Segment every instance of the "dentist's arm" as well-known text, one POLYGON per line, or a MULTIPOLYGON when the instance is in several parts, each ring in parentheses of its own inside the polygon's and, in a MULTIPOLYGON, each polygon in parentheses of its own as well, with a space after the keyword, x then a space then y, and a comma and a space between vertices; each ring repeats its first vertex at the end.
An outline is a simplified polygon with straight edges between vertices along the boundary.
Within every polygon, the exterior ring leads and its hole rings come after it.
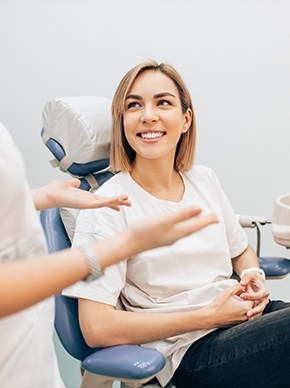
MULTIPOLYGON (((82 251, 78 249, 69 249, 40 258, 21 260, 0 264, 0 317, 13 313, 30 306, 49 296, 59 292, 64 288, 78 281, 86 278, 89 274, 89 267, 82 251)), ((139 252, 165 245, 170 245, 180 238, 184 237, 212 223, 217 222, 216 217, 212 215, 201 217, 197 217, 201 210, 189 208, 172 214, 136 223, 110 239, 97 242, 92 245, 101 267, 104 268, 127 258, 139 252)))

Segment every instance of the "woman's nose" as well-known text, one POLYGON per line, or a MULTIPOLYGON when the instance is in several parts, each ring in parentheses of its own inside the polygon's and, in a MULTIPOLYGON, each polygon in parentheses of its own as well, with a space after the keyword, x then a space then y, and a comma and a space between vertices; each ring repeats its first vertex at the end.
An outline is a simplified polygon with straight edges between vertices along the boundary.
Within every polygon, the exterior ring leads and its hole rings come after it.
POLYGON ((145 106, 140 119, 142 123, 155 122, 159 120, 159 117, 154 107, 150 106, 145 106))

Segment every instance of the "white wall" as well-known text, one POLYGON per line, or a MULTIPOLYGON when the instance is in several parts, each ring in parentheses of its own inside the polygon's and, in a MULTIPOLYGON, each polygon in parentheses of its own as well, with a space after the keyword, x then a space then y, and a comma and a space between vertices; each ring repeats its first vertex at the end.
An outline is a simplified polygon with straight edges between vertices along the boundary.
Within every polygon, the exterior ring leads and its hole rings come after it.
MULTIPOLYGON (((261 214, 271 218, 273 200, 279 195, 289 191, 290 171, 290 133, 289 129, 290 119, 290 2, 286 0, 60 0, 0 0, 0 118, 10 130, 22 152, 27 166, 29 180, 32 185, 38 185, 62 174, 53 170, 48 163, 50 155, 40 140, 41 112, 45 101, 55 96, 84 95, 101 95, 112 97, 120 77, 132 66, 148 58, 171 63, 181 72, 191 91, 196 110, 198 129, 198 148, 196 160, 213 168, 218 175, 237 213, 261 214)), ((269 230, 265 235, 262 254, 287 254, 286 250, 273 244, 269 230)))

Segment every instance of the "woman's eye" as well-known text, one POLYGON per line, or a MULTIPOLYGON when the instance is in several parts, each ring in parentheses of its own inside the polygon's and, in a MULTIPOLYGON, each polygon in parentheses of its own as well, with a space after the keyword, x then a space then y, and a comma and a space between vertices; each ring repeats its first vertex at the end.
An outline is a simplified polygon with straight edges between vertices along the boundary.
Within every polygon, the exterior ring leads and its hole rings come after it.
POLYGON ((132 101, 134 102, 130 102, 127 106, 127 109, 139 107, 140 105, 140 103, 136 101, 132 101))
POLYGON ((158 105, 162 106, 166 106, 171 105, 171 102, 167 100, 159 100, 158 103, 158 105))

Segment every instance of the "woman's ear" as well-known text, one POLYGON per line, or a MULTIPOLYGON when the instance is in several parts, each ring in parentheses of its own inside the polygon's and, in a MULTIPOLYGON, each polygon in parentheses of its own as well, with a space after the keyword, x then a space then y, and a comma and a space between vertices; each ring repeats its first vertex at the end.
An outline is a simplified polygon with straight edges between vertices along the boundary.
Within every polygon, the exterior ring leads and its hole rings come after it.
POLYGON ((184 121, 182 133, 186 133, 190 127, 191 126, 192 118, 193 114, 191 109, 189 108, 188 108, 184 115, 184 121))

